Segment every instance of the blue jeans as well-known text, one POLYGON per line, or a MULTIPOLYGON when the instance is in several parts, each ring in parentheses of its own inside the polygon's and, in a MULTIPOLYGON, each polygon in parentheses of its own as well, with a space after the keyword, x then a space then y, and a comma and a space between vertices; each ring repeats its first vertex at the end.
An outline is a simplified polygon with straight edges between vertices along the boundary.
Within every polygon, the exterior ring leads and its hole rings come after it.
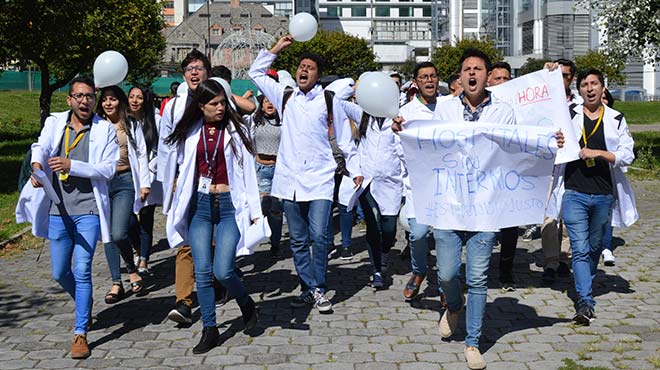
POLYGON ((605 227, 604 233, 602 239, 601 245, 603 250, 610 250, 612 253, 616 248, 616 246, 612 244, 613 232, 613 228, 610 221, 609 220, 605 227))
POLYGON ((145 261, 149 261, 150 254, 150 250, 153 244, 153 229, 154 221, 155 205, 150 205, 142 208, 139 213, 139 219, 138 223, 139 233, 140 259, 145 261))
POLYGON ((332 202, 328 200, 317 200, 302 202, 283 200, 283 209, 287 216, 292 254, 294 263, 303 293, 317 288, 324 294, 327 288, 326 279, 328 246, 327 229, 332 202), (312 250, 310 254, 310 243, 312 250))
POLYGON ((431 228, 427 225, 419 224, 416 222, 416 218, 408 218, 408 222, 410 231, 410 246, 411 264, 412 272, 417 275, 425 275, 427 271, 427 260, 429 237, 431 228))
POLYGON ((112 281, 117 283, 121 283, 120 262, 120 254, 126 265, 127 271, 130 275, 137 271, 133 258, 133 253, 129 236, 129 225, 136 222, 133 207, 135 192, 133 185, 131 172, 129 171, 115 175, 108 183, 111 213, 111 242, 103 244, 107 261, 111 275, 112 281))
POLYGON ((50 242, 51 268, 53 277, 74 300, 76 313, 74 334, 85 334, 87 330, 92 294, 92 261, 100 231, 99 215, 58 216, 50 214, 49 223, 48 238, 50 242))
POLYGON ((434 229, 434 235, 436 242, 439 281, 447 300, 448 308, 453 311, 459 310, 462 306, 462 291, 459 280, 459 275, 461 263, 462 245, 466 243, 466 282, 468 289, 468 294, 466 316, 466 327, 467 335, 465 341, 466 346, 478 347, 483 319, 487 298, 487 285, 489 264, 496 236, 496 232, 474 232, 451 230, 442 230, 434 229))
POLYGON ((610 221, 613 196, 609 194, 605 195, 588 194, 566 189, 562 202, 562 210, 563 220, 569 235, 572 251, 572 263, 575 287, 578 295, 578 306, 582 304, 588 304, 591 308, 595 307, 595 302, 592 296, 592 281, 595 276, 601 252, 601 243, 606 226, 610 221))
POLYGON ((235 218, 235 210, 232 203, 230 192, 217 194, 206 194, 198 193, 192 197, 189 213, 190 217, 189 226, 189 241, 194 264, 194 272, 198 298, 204 328, 216 326, 215 299, 215 291, 213 285, 213 276, 217 279, 237 301, 241 307, 248 302, 249 297, 245 288, 235 272, 235 263, 236 247, 240 238, 240 233, 235 218), (215 239, 215 251, 211 246, 215 239))
POLYGON ((374 272, 381 272, 382 266, 382 254, 389 252, 395 241, 397 217, 391 215, 387 216, 381 214, 379 206, 376 201, 370 193, 370 184, 364 191, 359 199, 363 210, 366 224, 366 236, 369 249, 368 249, 374 272))
POLYGON ((270 243, 273 248, 278 248, 280 244, 282 232, 283 217, 282 204, 280 199, 269 195, 272 189, 272 181, 274 174, 275 165, 267 165, 256 162, 255 164, 258 182, 258 187, 261 194, 261 202, 262 212, 267 218, 271 232, 270 243))
MULTIPOLYGON (((342 248, 346 249, 350 248, 351 242, 351 235, 353 223, 353 213, 347 209, 347 207, 337 202, 335 204, 337 205, 339 213, 339 223, 341 235, 342 248)), ((332 210, 329 215, 329 220, 327 228, 328 245, 329 247, 334 245, 334 226, 332 214, 332 210)))

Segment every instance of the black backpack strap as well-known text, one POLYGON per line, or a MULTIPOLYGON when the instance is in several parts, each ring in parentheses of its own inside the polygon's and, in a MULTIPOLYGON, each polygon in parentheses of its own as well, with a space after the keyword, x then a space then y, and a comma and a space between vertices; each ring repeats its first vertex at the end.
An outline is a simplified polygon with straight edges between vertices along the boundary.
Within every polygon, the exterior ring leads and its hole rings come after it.
POLYGON ((624 114, 622 113, 618 114, 620 115, 615 116, 615 120, 619 121, 618 122, 617 129, 620 129, 620 127, 622 123, 624 116, 624 114))
POLYGON ((292 96, 294 89, 290 87, 286 87, 283 93, 282 105, 281 118, 282 120, 284 116, 284 110, 287 103, 291 96, 292 96))
POLYGON ((335 93, 331 91, 327 90, 324 90, 324 96, 326 104, 328 119, 328 126, 332 126, 333 122, 333 100, 335 93))

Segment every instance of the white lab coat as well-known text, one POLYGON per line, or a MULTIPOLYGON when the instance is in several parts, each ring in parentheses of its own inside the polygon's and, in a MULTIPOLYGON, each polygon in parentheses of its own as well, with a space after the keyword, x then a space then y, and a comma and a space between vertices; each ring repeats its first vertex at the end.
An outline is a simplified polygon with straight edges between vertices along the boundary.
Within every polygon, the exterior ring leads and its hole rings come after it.
MULTIPOLYGON (((611 224, 615 227, 628 227, 635 223, 638 218, 634 193, 624 174, 625 168, 633 162, 634 158, 633 148, 634 144, 625 119, 621 113, 604 105, 603 128, 607 150, 615 155, 615 163, 609 165, 611 174, 615 200, 613 206, 612 220, 611 224)), ((546 216, 556 219, 560 218, 563 195, 565 191, 564 184, 564 177, 566 164, 555 166, 555 175, 552 190, 546 211, 546 216)), ((573 108, 573 116, 572 122, 574 127, 575 138, 565 138, 565 140, 575 140, 580 142, 584 120, 583 105, 578 105, 573 108)))
MULTIPOLYGON (((403 153, 399 137, 392 130, 392 120, 387 118, 380 129, 374 117, 370 117, 368 128, 365 136, 361 138, 358 147, 361 173, 364 177, 364 187, 370 185, 370 192, 377 204, 382 215, 395 216, 399 213, 403 191, 403 153)), ((362 109, 356 104, 345 102, 344 106, 347 114, 359 127, 362 115, 362 109)))
MULTIPOLYGON (((71 160, 70 176, 90 178, 99 214, 102 242, 106 243, 111 241, 110 230, 110 204, 107 183, 115 174, 116 163, 119 158, 119 148, 116 137, 116 132, 112 124, 98 116, 94 114, 90 130, 89 149, 89 158, 87 162, 71 160)), ((51 203, 42 187, 35 189, 29 180, 21 191, 16 209, 16 223, 32 222, 32 232, 35 236, 47 238, 49 226, 49 215, 51 203)), ((31 163, 36 162, 40 163, 49 179, 53 176, 47 162, 49 158, 58 156, 61 142, 69 115, 69 111, 65 112, 54 113, 46 119, 45 123, 37 142, 32 145, 32 154, 31 163)))
POLYGON ((131 129, 131 134, 135 141, 136 147, 135 149, 129 141, 128 146, 128 156, 131 169, 132 179, 135 191, 135 196, 133 206, 133 212, 137 214, 144 205, 144 203, 140 197, 140 188, 151 188, 151 178, 149 168, 148 154, 147 151, 141 124, 139 122, 135 121, 131 129))
MULTIPOLYGON (((286 108, 282 115, 284 87, 266 75, 266 71, 277 56, 271 53, 262 49, 250 68, 249 75, 253 82, 274 105, 282 119, 282 130, 271 195, 283 199, 303 202, 322 199, 332 201, 334 189, 334 176, 337 165, 334 158, 328 137, 328 115, 323 90, 319 84, 305 94, 296 87, 286 103, 286 108)), ((339 100, 335 98, 332 103, 335 116, 333 120, 333 130, 339 147, 346 160, 347 168, 352 178, 360 175, 357 160, 357 150, 353 141, 350 125, 346 125, 344 120, 336 115, 343 112, 339 100)))
MULTIPOLYGON (((224 142, 223 150, 225 158, 231 198, 235 211, 236 220, 241 236, 237 246, 237 255, 243 255, 252 253, 245 244, 245 236, 252 220, 263 216, 261 210, 260 198, 257 183, 254 158, 244 146, 234 127, 232 123, 224 132, 224 142), (233 150, 229 140, 234 141, 236 147, 240 152, 237 157, 233 150)), ((192 197, 196 196, 197 191, 196 187, 198 176, 196 169, 196 153, 203 121, 200 119, 183 143, 178 146, 177 150, 176 163, 171 163, 167 166, 179 165, 179 175, 176 181, 176 189, 170 209, 165 210, 167 216, 166 229, 169 245, 174 248, 188 243, 189 216, 188 212, 192 197)), ((165 183, 174 185, 174 179, 166 179, 165 183)), ((172 193, 172 188, 163 189, 167 193, 172 193)))
MULTIPOLYGON (((419 101, 418 97, 414 97, 411 101, 401 107, 398 114, 404 119, 404 130, 405 128, 405 121, 420 120, 430 120, 433 118, 434 112, 425 105, 419 101)), ((406 218, 416 218, 413 204, 412 189, 411 191, 410 179, 406 173, 403 178, 404 188, 404 194, 406 199, 406 203, 402 210, 406 218)), ((404 158, 404 166, 405 164, 405 156, 404 158)))
POLYGON ((163 195, 163 214, 169 208, 172 198, 171 190, 173 187, 173 183, 167 183, 167 181, 174 181, 177 169, 176 162, 177 151, 164 142, 172 132, 180 120, 185 110, 188 90, 180 87, 187 84, 181 84, 177 92, 177 96, 166 103, 160 123, 159 139, 157 155, 157 174, 156 179, 162 183, 163 195))

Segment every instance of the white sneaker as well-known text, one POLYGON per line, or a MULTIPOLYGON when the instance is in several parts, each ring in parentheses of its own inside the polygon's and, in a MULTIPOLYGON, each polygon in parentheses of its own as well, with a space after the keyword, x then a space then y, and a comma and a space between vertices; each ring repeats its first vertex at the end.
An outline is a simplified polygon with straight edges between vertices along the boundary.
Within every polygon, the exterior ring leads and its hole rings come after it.
POLYGON ((611 250, 605 249, 602 252, 603 259, 605 267, 606 266, 614 266, 615 264, 615 257, 612 252, 611 250))
POLYGON ((332 304, 319 289, 315 289, 317 290, 313 291, 312 296, 315 302, 314 305, 318 310, 318 311, 322 313, 332 311, 332 304))

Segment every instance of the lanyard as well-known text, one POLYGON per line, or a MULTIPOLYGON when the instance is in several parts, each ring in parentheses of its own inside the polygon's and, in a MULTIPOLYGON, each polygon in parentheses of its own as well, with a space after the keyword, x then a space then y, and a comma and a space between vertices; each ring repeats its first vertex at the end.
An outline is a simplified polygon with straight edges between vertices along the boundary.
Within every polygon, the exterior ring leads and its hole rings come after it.
MULTIPOLYGON (((65 131, 65 151, 65 158, 68 158, 70 153, 78 144, 84 136, 87 130, 82 130, 78 132, 76 137, 70 147, 69 142, 70 136, 69 134, 70 130, 74 130, 70 126, 66 126, 65 131)), ((69 176, 69 172, 62 171, 59 175, 60 181, 67 181, 69 176)))
MULTIPOLYGON (((206 137, 205 131, 206 133, 206 129, 203 124, 202 129, 202 134, 204 149, 205 161, 207 164, 208 168, 207 173, 207 177, 209 177, 211 173, 211 162, 209 162, 206 137)), ((220 143, 220 139, 223 135, 219 134, 217 140, 213 155, 211 159, 212 162, 215 163, 215 161, 220 143)))
POLYGON ((590 136, 586 136, 586 130, 585 132, 584 122, 583 124, 582 131, 582 135, 584 143, 584 146, 586 149, 587 145, 587 140, 593 136, 596 132, 601 124, 604 113, 604 110, 601 106, 601 112, 598 121, 589 135, 590 136))
POLYGON ((82 130, 78 132, 76 137, 70 147, 69 144, 69 134, 70 130, 74 130, 69 126, 67 126, 65 132, 65 157, 68 158, 70 153, 78 144, 82 139, 83 138, 85 133, 86 133, 86 130, 82 130))

